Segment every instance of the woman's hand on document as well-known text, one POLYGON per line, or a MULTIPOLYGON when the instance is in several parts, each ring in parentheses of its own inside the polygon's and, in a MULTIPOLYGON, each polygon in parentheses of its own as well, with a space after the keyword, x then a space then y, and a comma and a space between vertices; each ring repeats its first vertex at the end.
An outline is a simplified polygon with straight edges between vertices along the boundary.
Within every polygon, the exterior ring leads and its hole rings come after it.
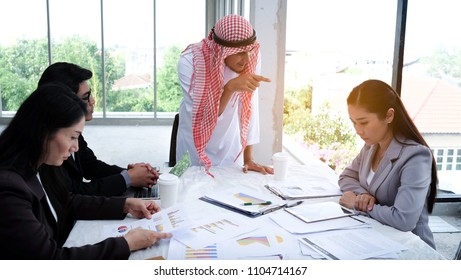
MULTIPOLYGON (((130 230, 124 237, 128 244, 130 251, 133 251, 146 248, 151 246, 161 239, 170 238, 173 236, 169 233, 163 233, 145 229, 140 227, 130 230)), ((135 217, 140 218, 144 218, 151 219, 153 213, 160 211, 160 207, 152 200, 145 200, 137 198, 127 198, 125 202, 124 209, 124 213, 129 213, 135 217)))
POLYGON ((127 198, 125 201, 124 209, 124 213, 128 213, 132 215, 137 218, 144 218, 151 219, 153 214, 160 211, 161 210, 159 206, 152 200, 145 200, 137 198, 127 198))
POLYGON ((130 230, 124 237, 128 244, 130 251, 134 251, 146 248, 151 246, 156 243, 161 239, 171 238, 171 233, 167 233, 157 232, 150 230, 144 229, 140 227, 130 230))

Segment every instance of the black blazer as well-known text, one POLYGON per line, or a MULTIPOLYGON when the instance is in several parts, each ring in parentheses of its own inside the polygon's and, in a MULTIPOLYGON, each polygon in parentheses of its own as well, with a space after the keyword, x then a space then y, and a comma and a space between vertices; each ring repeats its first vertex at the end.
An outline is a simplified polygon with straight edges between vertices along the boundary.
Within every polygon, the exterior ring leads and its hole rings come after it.
POLYGON ((63 248, 62 244, 68 233, 64 230, 68 225, 72 225, 77 219, 83 220, 96 219, 123 219, 126 214, 122 213, 126 198, 109 198, 94 196, 73 195, 65 191, 60 194, 54 193, 53 189, 47 189, 47 193, 58 216, 57 223, 47 202, 44 190, 35 174, 26 175, 7 170, 0 170, 0 259, 128 259, 130 252, 127 242, 123 237, 109 238, 93 245, 69 248, 63 248), (56 203, 57 199, 61 203, 56 203), (66 193, 67 197, 63 198, 66 193))
MULTIPOLYGON (((74 153, 75 160, 72 158, 67 159, 63 164, 61 168, 63 168, 67 174, 69 191, 75 194, 80 194, 104 196, 117 196, 122 195, 127 191, 126 183, 123 177, 120 173, 124 168, 114 165, 110 165, 98 159, 88 145, 81 134, 79 140, 79 148, 78 152, 74 153), (91 181, 83 181, 84 178, 91 181)), ((41 176, 46 176, 48 167, 43 166, 41 172, 41 176)))

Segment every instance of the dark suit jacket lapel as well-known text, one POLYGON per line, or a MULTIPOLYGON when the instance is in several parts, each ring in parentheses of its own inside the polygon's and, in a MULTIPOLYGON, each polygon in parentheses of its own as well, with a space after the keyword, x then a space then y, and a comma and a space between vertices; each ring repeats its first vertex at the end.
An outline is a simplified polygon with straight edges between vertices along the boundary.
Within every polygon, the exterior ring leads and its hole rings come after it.
POLYGON ((45 215, 49 225, 53 226, 52 227, 53 232, 57 232, 57 223, 52 212, 46 197, 44 189, 36 176, 31 176, 27 181, 27 183, 32 191, 38 198, 44 210, 45 215))

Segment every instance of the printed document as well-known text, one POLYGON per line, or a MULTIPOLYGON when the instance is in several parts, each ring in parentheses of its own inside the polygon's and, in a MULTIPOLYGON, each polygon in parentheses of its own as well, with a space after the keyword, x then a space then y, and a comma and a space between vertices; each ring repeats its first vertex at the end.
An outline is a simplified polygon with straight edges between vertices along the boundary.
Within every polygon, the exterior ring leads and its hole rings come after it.
POLYGON ((296 199, 317 198, 324 197, 341 196, 342 194, 338 185, 332 183, 324 178, 312 176, 300 182, 290 182, 289 180, 286 182, 274 182, 269 185, 265 187, 278 196, 284 199, 290 200, 291 199, 296 199))
POLYGON ((337 230, 319 233, 315 233, 307 235, 300 239, 304 244, 312 248, 327 258, 335 260, 360 260, 372 258, 378 258, 383 255, 394 253, 397 253, 407 249, 404 246, 390 239, 378 232, 372 229, 353 229, 351 230, 337 230))
POLYGON ((239 219, 237 215, 230 213, 225 213, 217 215, 206 217, 202 219, 194 221, 192 224, 181 228, 174 231, 173 238, 186 245, 194 249, 205 247, 254 230, 259 227, 253 223, 249 223, 247 219, 239 219))
POLYGON ((283 228, 291 233, 296 234, 301 234, 310 233, 321 232, 339 229, 347 229, 367 227, 371 227, 371 225, 357 217, 346 217, 328 220, 312 223, 306 223, 285 211, 278 211, 271 214, 270 217, 273 221, 283 228))
POLYGON ((289 213, 303 221, 307 223, 311 223, 316 222, 328 220, 335 219, 348 216, 352 216, 356 215, 351 210, 344 208, 336 202, 329 201, 325 202, 310 204, 303 204, 295 207, 289 208, 285 208, 284 210, 289 213))

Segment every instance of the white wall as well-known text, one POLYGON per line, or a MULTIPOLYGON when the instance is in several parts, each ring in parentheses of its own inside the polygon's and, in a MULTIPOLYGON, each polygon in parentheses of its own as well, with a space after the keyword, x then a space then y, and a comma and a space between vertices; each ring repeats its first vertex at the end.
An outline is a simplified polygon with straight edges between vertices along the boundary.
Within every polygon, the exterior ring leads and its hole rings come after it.
POLYGON ((250 6, 250 20, 257 34, 257 40, 261 43, 262 65, 262 75, 270 78, 272 83, 262 83, 259 90, 260 123, 261 131, 261 142, 253 147, 255 160, 261 164, 272 165, 271 157, 273 153, 282 151, 283 115, 284 81, 285 61, 285 45, 287 2, 286 0, 252 0, 250 6))

